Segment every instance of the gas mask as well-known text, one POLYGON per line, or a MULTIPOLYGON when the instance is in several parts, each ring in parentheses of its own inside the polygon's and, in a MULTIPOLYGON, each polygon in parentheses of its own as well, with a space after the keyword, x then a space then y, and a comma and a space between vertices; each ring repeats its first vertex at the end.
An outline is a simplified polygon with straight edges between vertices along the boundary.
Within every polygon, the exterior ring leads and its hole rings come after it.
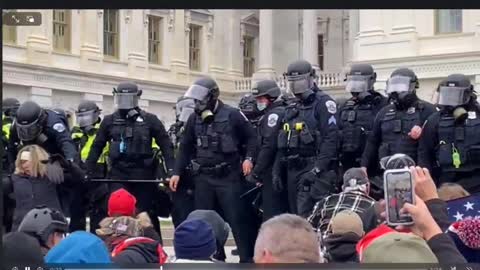
POLYGON ((374 96, 370 91, 366 91, 358 93, 352 92, 352 96, 360 103, 364 104, 368 104, 374 101, 374 96))
POLYGON ((412 82, 410 77, 404 76, 394 76, 389 79, 387 83, 387 87, 386 91, 390 99, 392 99, 396 106, 400 108, 407 108, 413 105, 413 104, 417 99, 415 92, 415 84, 412 82))
POLYGON ((464 122, 467 118, 468 114, 467 110, 463 107, 458 107, 453 110, 453 114, 456 123, 460 123, 464 122))
POLYGON ((214 115, 212 110, 214 109, 212 105, 212 103, 216 101, 209 98, 206 100, 201 100, 203 101, 195 100, 195 105, 194 112, 201 117, 202 121, 207 122, 211 122, 213 119, 214 115))

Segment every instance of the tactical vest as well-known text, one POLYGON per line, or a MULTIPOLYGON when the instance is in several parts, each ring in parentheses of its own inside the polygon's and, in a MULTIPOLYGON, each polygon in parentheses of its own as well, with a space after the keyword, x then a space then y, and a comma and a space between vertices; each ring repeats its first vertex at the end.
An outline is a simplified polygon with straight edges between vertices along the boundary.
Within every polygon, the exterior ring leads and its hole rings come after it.
MULTIPOLYGON (((81 161, 84 162, 87 160, 89 154, 94 141, 96 137, 96 133, 101 125, 97 123, 94 128, 95 129, 95 133, 91 135, 84 134, 80 128, 76 127, 72 128, 72 139, 75 141, 80 140, 79 146, 80 148, 80 153, 81 161)), ((108 155, 108 142, 107 144, 104 148, 97 162, 98 163, 103 164, 106 162, 106 158, 108 155)))
POLYGON ((443 115, 440 119, 438 126, 438 134, 439 144, 436 153, 438 164, 444 172, 469 172, 480 168, 480 118, 478 118, 478 112, 469 112, 470 117, 461 125, 455 125, 455 118, 451 115, 443 115))
POLYGON ((298 155, 302 157, 310 157, 315 156, 322 142, 322 136, 319 131, 319 127, 318 120, 315 114, 318 103, 322 101, 322 97, 326 94, 317 91, 314 101, 306 105, 301 103, 289 105, 286 109, 283 123, 283 127, 278 136, 278 149, 285 152, 289 156, 294 155, 298 155))
POLYGON ((111 130, 110 155, 112 162, 114 162, 120 159, 134 163, 135 161, 142 162, 144 160, 153 158, 151 131, 147 121, 145 112, 141 111, 134 119, 128 119, 122 118, 117 112, 113 116, 113 126, 111 130))
POLYGON ((375 119, 374 111, 375 107, 371 104, 359 104, 352 100, 348 100, 340 112, 340 120, 342 123, 342 128, 341 132, 342 136, 342 147, 341 151, 344 153, 362 153, 365 147, 367 138, 370 134, 373 127, 374 117, 375 119))
POLYGON ((415 125, 422 126, 421 112, 424 110, 424 104, 420 102, 415 107, 411 107, 405 111, 398 111, 394 106, 386 112, 381 120, 381 127, 382 141, 378 151, 379 159, 398 153, 403 153, 410 156, 413 160, 417 161, 418 140, 411 139, 408 134, 415 125))
POLYGON ((236 136, 233 132, 233 127, 229 120, 232 110, 224 104, 214 115, 213 123, 207 124, 202 121, 201 117, 197 115, 195 121, 196 153, 197 161, 202 165, 208 164, 210 165, 225 162, 228 158, 234 154, 239 154, 239 142, 236 136))
MULTIPOLYGON (((9 123, 4 123, 2 127, 2 132, 4 136, 5 136, 7 140, 10 138, 10 133, 11 125, 13 124, 9 123)), ((4 118, 1 120, 5 121, 4 118)))

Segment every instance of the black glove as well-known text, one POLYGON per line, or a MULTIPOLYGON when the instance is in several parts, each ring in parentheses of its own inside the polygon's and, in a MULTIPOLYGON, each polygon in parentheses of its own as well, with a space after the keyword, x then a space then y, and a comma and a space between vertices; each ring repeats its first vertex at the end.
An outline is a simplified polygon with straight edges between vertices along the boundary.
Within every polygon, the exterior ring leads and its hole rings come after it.
POLYGON ((60 162, 56 161, 52 162, 48 162, 47 165, 47 176, 50 182, 54 183, 55 184, 62 184, 64 181, 64 174, 62 166, 61 167, 60 162))
POLYGON ((283 191, 284 188, 283 183, 281 177, 275 176, 272 178, 273 186, 273 190, 277 192, 279 192, 283 191))
POLYGON ((256 175, 252 173, 248 175, 244 178, 249 182, 255 184, 260 182, 257 175, 256 175))

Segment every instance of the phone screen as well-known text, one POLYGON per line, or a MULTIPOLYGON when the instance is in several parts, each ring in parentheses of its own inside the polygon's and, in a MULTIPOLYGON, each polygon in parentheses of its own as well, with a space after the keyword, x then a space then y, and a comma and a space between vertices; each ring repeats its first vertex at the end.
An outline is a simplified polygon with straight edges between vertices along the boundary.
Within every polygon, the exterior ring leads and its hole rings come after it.
POLYGON ((385 175, 385 196, 387 211, 387 223, 392 224, 411 224, 413 221, 409 214, 402 214, 400 211, 405 203, 409 203, 413 204, 413 183, 411 174, 409 170, 391 171, 386 170, 385 175))

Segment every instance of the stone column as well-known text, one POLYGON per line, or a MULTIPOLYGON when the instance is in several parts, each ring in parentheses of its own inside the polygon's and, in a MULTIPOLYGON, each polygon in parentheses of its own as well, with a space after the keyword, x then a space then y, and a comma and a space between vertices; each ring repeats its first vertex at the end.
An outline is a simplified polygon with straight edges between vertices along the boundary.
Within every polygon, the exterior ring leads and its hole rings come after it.
POLYGON ((26 45, 27 57, 27 63, 34 64, 50 65, 51 61, 52 45, 49 38, 49 30, 52 25, 52 17, 53 15, 52 10, 20 10, 23 11, 27 11, 40 12, 42 19, 42 24, 38 26, 22 26, 28 28, 27 33, 26 45))
POLYGON ((214 10, 214 17, 210 16, 207 25, 207 41, 209 44, 209 65, 208 72, 214 77, 218 75, 224 73, 225 69, 227 47, 225 43, 225 38, 228 21, 227 14, 227 10, 214 10))
POLYGON ((243 37, 241 36, 240 15, 239 11, 234 9, 225 10, 226 21, 225 21, 227 32, 226 42, 228 45, 226 49, 227 51, 227 71, 229 75, 237 77, 243 77, 242 64, 242 48, 241 41, 243 37))
POLYGON ((186 39, 188 33, 185 18, 185 10, 181 9, 175 9, 174 22, 174 36, 173 40, 171 53, 172 57, 171 62, 172 71, 177 78, 179 72, 185 74, 188 68, 186 57, 186 48, 187 44, 186 39))
POLYGON ((148 22, 143 10, 136 9, 134 10, 128 10, 126 16, 126 21, 128 29, 128 38, 127 42, 128 46, 128 68, 130 77, 141 78, 145 78, 146 76, 148 64, 146 46, 145 46, 147 34, 146 33, 148 26, 148 22))
POLYGON ((30 90, 30 100, 34 101, 42 107, 51 107, 52 105, 52 89, 32 86, 30 90))
POLYGON ((273 67, 273 10, 269 9, 261 9, 260 12, 259 40, 259 63, 257 72, 253 76, 253 81, 261 79, 275 79, 275 71, 273 67))
POLYGON ((302 50, 303 54, 303 59, 309 61, 313 67, 318 73, 319 69, 318 60, 317 54, 318 56, 318 38, 317 15, 317 10, 303 10, 303 20, 302 24, 303 34, 302 50))
POLYGON ((415 10, 395 10, 395 16, 393 16, 393 23, 392 30, 390 33, 390 38, 391 42, 397 41, 399 49, 395 51, 396 57, 409 57, 416 56, 417 52, 417 33, 415 23, 415 10))
POLYGON ((360 23, 358 39, 355 43, 356 43, 356 61, 367 61, 373 59, 385 58, 384 52, 380 48, 384 49, 385 48, 382 46, 375 45, 384 42, 385 34, 383 27, 383 10, 359 10, 359 19, 360 23))
POLYGON ((80 54, 80 58, 82 70, 99 71, 101 67, 101 65, 103 58, 103 48, 101 48, 102 42, 100 42, 102 34, 101 30, 103 27, 103 10, 81 10, 81 29, 80 33, 81 37, 80 54), (99 27, 100 24, 102 28, 99 27))

